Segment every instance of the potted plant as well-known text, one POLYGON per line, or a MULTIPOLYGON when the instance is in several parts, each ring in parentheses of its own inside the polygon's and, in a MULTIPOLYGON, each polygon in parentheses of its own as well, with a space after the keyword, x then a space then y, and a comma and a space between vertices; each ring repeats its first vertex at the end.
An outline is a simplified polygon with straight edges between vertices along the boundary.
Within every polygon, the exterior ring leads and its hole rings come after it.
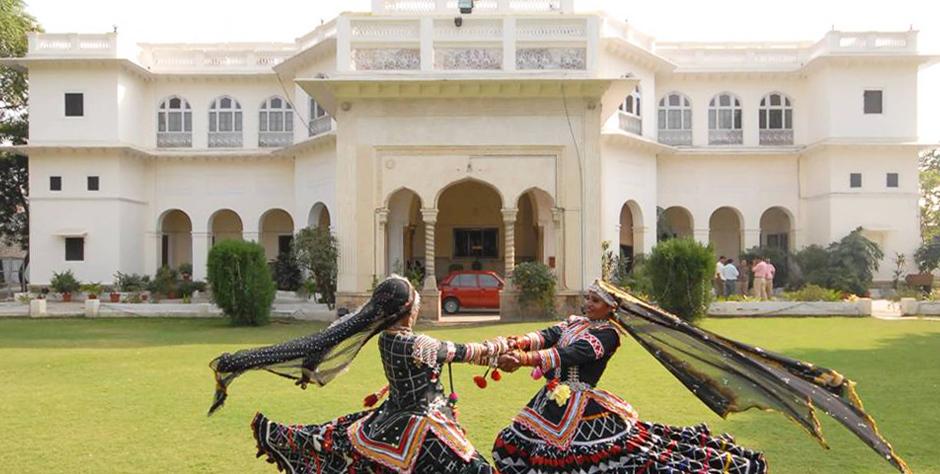
POLYGON ((97 282, 91 282, 80 286, 82 292, 86 293, 88 299, 97 299, 103 290, 103 286, 97 282))
MULTIPOLYGON (((136 294, 145 291, 150 284, 150 279, 149 275, 127 274, 120 272, 114 273, 114 285, 117 291, 121 293, 112 293, 112 302, 119 302, 122 293, 136 294)), ((145 299, 144 295, 133 298, 137 300, 145 299)))
POLYGON ((67 270, 67 271, 60 273, 53 272, 53 276, 50 281, 50 287, 56 292, 61 293, 63 302, 70 302, 72 293, 79 290, 81 288, 81 284, 74 276, 71 270, 67 270))
POLYGON ((178 266, 177 272, 178 271, 181 278, 185 281, 190 281, 192 277, 193 267, 191 263, 183 263, 178 266))
POLYGON ((940 243, 933 241, 932 242, 922 243, 914 253, 914 260, 920 273, 916 274, 908 274, 905 279, 906 283, 910 286, 915 287, 920 287, 928 289, 932 287, 934 277, 932 271, 936 270, 940 265, 940 243))

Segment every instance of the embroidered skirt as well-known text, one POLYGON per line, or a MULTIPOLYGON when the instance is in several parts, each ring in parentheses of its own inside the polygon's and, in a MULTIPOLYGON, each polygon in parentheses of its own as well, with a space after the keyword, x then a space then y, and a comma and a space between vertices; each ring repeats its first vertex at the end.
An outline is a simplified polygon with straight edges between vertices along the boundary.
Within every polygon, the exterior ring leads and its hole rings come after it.
POLYGON ((500 474, 559 474, 563 473, 670 474, 690 473, 703 474, 750 474, 767 472, 767 464, 762 454, 736 445, 729 435, 712 436, 705 424, 688 427, 676 427, 639 421, 629 421, 613 413, 606 412, 582 418, 567 449, 561 449, 548 443, 523 424, 515 422, 500 433, 495 442, 493 452, 494 465, 500 474))
MULTIPOLYGON (((332 474, 362 473, 389 474, 401 471, 375 461, 355 450, 348 436, 349 427, 357 421, 369 415, 371 410, 344 416, 322 425, 285 425, 270 421, 260 413, 256 415, 251 424, 258 449, 257 457, 265 456, 268 462, 276 464, 279 470, 294 474, 332 474)), ((490 474, 493 470, 478 452, 468 461, 463 460, 445 443, 429 430, 424 437, 411 472, 423 473, 490 474)))

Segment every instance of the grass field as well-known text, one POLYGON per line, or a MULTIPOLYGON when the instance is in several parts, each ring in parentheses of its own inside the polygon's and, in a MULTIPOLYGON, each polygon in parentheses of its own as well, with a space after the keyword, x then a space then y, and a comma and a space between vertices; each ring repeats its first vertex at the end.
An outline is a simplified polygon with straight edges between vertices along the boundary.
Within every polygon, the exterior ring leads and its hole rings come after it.
MULTIPOLYGON (((325 388, 297 389, 290 382, 266 373, 248 373, 232 385, 228 405, 210 419, 205 416, 214 386, 206 363, 223 351, 271 343, 311 332, 323 326, 310 323, 276 323, 264 328, 233 328, 218 320, 0 320, 0 406, 3 414, 0 471, 13 473, 36 472, 272 472, 271 466, 255 458, 248 422, 258 409, 277 421, 315 423, 361 408, 362 397, 385 384, 373 341, 353 364, 350 371, 325 388)), ((916 473, 940 473, 940 389, 940 322, 835 318, 780 319, 707 320, 704 326, 721 334, 839 370, 858 382, 860 394, 886 436, 916 473)), ((887 473, 895 471, 833 420, 822 420, 832 449, 824 450, 802 430, 777 414, 752 411, 723 420, 712 414, 635 343, 626 340, 608 368, 601 385, 631 402, 645 419, 674 424, 708 423, 716 431, 732 432, 742 444, 765 451, 773 473, 887 473)), ((494 436, 534 392, 539 384, 520 372, 481 391, 471 382, 478 369, 454 366, 462 422, 475 445, 487 456, 494 436)), ((432 329, 426 332, 440 338, 467 341, 537 329, 539 323, 432 329)))

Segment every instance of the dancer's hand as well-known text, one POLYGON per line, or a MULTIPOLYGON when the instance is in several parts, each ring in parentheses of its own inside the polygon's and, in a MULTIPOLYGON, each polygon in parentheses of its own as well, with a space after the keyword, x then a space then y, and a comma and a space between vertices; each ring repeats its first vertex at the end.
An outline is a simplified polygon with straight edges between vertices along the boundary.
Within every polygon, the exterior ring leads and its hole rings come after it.
POLYGON ((505 371, 503 372, 511 373, 517 370, 521 366, 521 362, 515 354, 511 353, 507 353, 500 356, 497 363, 499 369, 505 371))

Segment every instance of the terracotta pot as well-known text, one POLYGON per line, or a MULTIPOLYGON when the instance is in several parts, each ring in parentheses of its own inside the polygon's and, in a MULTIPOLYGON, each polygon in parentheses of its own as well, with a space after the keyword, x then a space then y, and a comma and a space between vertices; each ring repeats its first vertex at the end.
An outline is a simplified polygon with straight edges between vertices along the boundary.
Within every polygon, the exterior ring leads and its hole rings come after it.
POLYGON ((114 292, 110 293, 110 302, 113 303, 119 303, 120 301, 120 293, 118 292, 114 292))
POLYGON ((98 296, 94 294, 88 294, 86 298, 90 300, 94 300, 98 298, 98 296))
POLYGON ((65 292, 67 293, 62 293, 62 301, 65 302, 71 302, 71 296, 72 296, 70 292, 65 292))

